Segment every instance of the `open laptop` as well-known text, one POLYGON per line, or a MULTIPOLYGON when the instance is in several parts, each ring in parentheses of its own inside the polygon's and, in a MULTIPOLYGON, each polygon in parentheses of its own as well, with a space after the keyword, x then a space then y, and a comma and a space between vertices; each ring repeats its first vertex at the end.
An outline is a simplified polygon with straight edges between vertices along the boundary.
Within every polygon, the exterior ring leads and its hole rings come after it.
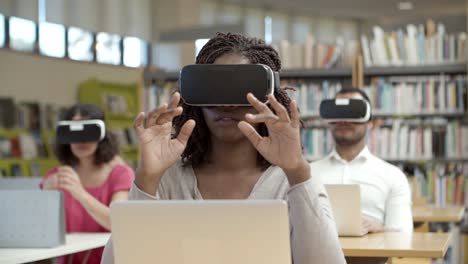
POLYGON ((181 264, 185 263, 196 264, 259 264, 263 263, 274 264, 291 264, 288 211, 286 202, 279 200, 244 200, 172 201, 160 201, 130 201, 116 202, 111 205, 112 238, 113 242, 115 263, 174 263, 181 264))
POLYGON ((361 236, 365 235, 362 231, 361 227, 362 223, 361 203, 360 188, 359 184, 326 184, 325 187, 328 194, 335 220, 339 236, 361 236))
POLYGON ((40 190, 40 186, 39 185, 42 180, 42 177, 33 177, 23 176, 25 177, 11 176, 13 177, 8 177, 0 178, 0 190, 40 190))

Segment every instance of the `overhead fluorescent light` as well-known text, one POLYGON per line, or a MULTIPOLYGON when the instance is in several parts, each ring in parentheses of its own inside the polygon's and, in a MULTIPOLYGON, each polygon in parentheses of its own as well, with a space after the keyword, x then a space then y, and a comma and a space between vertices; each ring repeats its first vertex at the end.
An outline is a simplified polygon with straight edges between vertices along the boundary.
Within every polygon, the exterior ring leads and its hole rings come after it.
POLYGON ((398 5, 398 9, 401 10, 412 10, 413 8, 413 3, 408 1, 404 2, 399 2, 398 5))

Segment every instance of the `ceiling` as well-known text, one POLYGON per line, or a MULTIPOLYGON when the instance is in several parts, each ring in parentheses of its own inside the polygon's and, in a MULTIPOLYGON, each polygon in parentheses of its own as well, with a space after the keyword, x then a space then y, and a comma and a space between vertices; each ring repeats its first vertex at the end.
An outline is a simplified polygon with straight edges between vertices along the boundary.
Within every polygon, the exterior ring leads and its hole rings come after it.
POLYGON ((247 5, 279 10, 289 12, 295 14, 302 14, 316 16, 327 16, 356 19, 360 19, 366 21, 372 20, 384 23, 399 20, 409 20, 432 17, 432 18, 452 16, 466 16, 467 12, 467 0, 366 0, 224 0, 224 2, 228 2, 247 5), (412 10, 406 11, 398 9, 398 4, 403 1, 411 2, 413 6, 412 10))

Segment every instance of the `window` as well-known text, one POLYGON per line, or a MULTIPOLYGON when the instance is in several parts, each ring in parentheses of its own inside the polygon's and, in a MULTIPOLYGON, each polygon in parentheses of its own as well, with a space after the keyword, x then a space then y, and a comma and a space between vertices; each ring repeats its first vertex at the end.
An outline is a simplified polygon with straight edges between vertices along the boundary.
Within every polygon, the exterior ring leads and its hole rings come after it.
POLYGON ((205 44, 210 40, 208 39, 197 39, 195 42, 195 57, 196 57, 205 44))
POLYGON ((4 47, 5 45, 5 18, 1 13, 0 15, 0 47, 4 47))
POLYGON ((0 47, 4 47, 5 45, 5 15, 4 17, 1 13, 0 16, 0 47))
POLYGON ((52 57, 56 57, 63 58, 65 55, 65 28, 63 25, 45 22, 41 22, 39 25, 39 50, 41 54, 52 57))
POLYGON ((35 48, 35 44, 37 36, 36 35, 36 26, 33 21, 15 17, 11 17, 9 20, 9 26, 10 48, 21 51, 27 51, 32 52, 35 48))
POLYGON ((80 29, 81 28, 69 27, 68 30, 68 54, 69 58, 73 60, 86 61, 93 61, 93 34, 90 32, 80 29))
POLYGON ((96 41, 96 50, 97 62, 102 63, 117 65, 121 64, 121 52, 120 45, 121 37, 117 35, 105 33, 98 33, 96 41))
POLYGON ((128 67, 137 67, 147 65, 147 43, 139 38, 133 37, 125 37, 123 41, 123 47, 124 45, 123 52, 124 52, 123 61, 124 65, 128 67))
POLYGON ((265 16, 264 22, 265 24, 265 31, 264 29, 265 36, 265 40, 266 44, 272 44, 272 20, 271 16, 265 16))

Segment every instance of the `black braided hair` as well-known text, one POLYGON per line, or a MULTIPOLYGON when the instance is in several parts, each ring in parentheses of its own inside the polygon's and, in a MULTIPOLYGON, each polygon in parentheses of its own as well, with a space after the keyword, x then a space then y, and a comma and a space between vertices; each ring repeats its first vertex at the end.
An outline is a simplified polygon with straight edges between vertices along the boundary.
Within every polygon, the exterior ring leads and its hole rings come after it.
MULTIPOLYGON (((281 67, 281 63, 279 55, 272 47, 260 39, 247 37, 236 33, 218 33, 214 37, 210 39, 200 51, 196 58, 196 64, 212 64, 215 60, 223 55, 232 53, 240 55, 248 59, 251 64, 263 64, 268 65, 273 71, 280 71, 281 67)), ((191 106, 187 105, 182 102, 183 112, 181 115, 174 119, 175 137, 179 133, 182 126, 187 120, 192 119, 196 120, 196 126, 189 140, 186 148, 182 155, 182 161, 184 166, 191 165, 194 167, 206 161, 211 147, 210 136, 210 132, 204 119, 201 107, 191 106)), ((284 89, 275 89, 274 94, 275 98, 286 108, 289 114, 291 114, 290 103, 292 101, 284 89)), ((257 154, 257 164, 264 170, 272 165, 259 154, 257 154)), ((261 136, 268 136, 268 131, 266 125, 261 122, 257 130, 261 136)))

